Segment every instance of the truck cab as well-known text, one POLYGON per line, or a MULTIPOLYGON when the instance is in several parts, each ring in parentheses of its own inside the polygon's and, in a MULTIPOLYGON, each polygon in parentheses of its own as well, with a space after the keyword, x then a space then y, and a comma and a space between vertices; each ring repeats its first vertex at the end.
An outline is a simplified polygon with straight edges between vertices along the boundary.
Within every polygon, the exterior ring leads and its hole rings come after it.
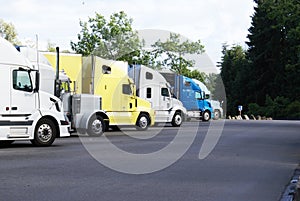
POLYGON ((202 91, 204 91, 212 107, 214 116, 213 118, 216 120, 218 120, 218 119, 223 117, 223 109, 221 104, 220 101, 216 100, 212 100, 211 97, 211 93, 208 89, 203 82, 199 81, 200 80, 193 79, 194 82, 199 86, 202 91))
POLYGON ((186 105, 191 105, 195 103, 197 107, 197 109, 193 106, 188 108, 190 108, 188 112, 189 116, 189 117, 202 118, 203 121, 209 121, 213 116, 212 108, 210 102, 206 100, 208 97, 206 93, 200 89, 200 88, 192 79, 185 76, 182 76, 182 89, 181 96, 182 101, 186 103, 186 105))
POLYGON ((206 100, 208 98, 204 91, 201 90, 201 89, 192 79, 182 75, 177 74, 171 71, 159 71, 171 85, 173 88, 173 94, 181 101, 183 105, 187 110, 187 118, 188 120, 192 118, 200 119, 203 121, 208 121, 212 118, 214 117, 214 116, 210 102, 206 100))
POLYGON ((0 52, 1 56, 0 63, 0 73, 2 77, 0 92, 2 96, 0 103, 0 144, 23 140, 30 140, 35 146, 50 146, 54 141, 56 137, 65 137, 70 136, 68 129, 69 125, 64 117, 62 103, 58 98, 44 91, 40 90, 40 81, 41 83, 39 69, 34 67, 14 46, 4 39, 0 37, 0 52))

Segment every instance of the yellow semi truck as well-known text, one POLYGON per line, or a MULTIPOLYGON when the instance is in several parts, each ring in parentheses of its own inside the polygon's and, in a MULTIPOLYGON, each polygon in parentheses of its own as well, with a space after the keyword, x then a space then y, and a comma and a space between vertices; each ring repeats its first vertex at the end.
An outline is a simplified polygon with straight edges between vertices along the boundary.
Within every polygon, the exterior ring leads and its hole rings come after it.
MULTIPOLYGON (((95 56, 84 57, 80 54, 60 53, 60 69, 63 69, 72 82, 76 83, 75 89, 76 93, 85 93, 99 95, 102 97, 102 109, 106 111, 109 118, 109 124, 111 128, 115 128, 118 126, 136 126, 137 129, 142 130, 146 130, 149 126, 154 124, 154 111, 151 107, 151 103, 148 101, 140 98, 136 96, 136 91, 134 81, 123 71, 122 65, 128 65, 126 62, 107 60, 95 56)), ((48 60, 55 69, 56 63, 56 53, 44 52, 44 55, 48 60)))
POLYGON ((148 101, 136 96, 136 89, 133 81, 124 71, 122 65, 128 65, 127 62, 107 60, 94 56, 89 56, 82 59, 83 63, 82 68, 87 77, 83 77, 86 83, 92 83, 89 88, 83 89, 83 92, 88 91, 92 91, 96 95, 102 96, 102 107, 107 113, 110 120, 110 126, 124 126, 133 125, 140 130, 146 130, 148 126, 154 124, 154 111, 151 107, 151 103, 148 101))

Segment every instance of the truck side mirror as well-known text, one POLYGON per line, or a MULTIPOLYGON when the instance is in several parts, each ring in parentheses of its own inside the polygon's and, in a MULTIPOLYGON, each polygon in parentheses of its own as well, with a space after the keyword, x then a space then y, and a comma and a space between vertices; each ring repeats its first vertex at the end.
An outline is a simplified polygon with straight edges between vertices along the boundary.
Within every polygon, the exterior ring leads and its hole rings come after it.
POLYGON ((134 100, 135 99, 137 95, 135 94, 137 94, 136 91, 137 91, 136 88, 135 84, 131 83, 130 85, 131 89, 131 96, 134 100))
POLYGON ((37 70, 35 76, 35 87, 34 91, 35 93, 39 92, 40 78, 40 74, 37 70))

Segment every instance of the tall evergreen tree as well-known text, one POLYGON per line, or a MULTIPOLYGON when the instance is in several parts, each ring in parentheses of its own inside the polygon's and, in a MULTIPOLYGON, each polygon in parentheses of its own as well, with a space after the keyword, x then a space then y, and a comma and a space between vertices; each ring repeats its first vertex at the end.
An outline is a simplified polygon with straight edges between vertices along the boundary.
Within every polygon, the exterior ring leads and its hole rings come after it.
POLYGON ((282 94, 287 97, 292 101, 300 100, 300 41, 300 0, 287 0, 279 2, 278 8, 280 12, 279 15, 281 16, 277 16, 280 26, 285 38, 285 47, 282 51, 283 60, 284 60, 285 73, 286 85, 283 90, 282 94))
POLYGON ((255 9, 255 13, 252 19, 252 25, 249 30, 249 42, 247 43, 249 46, 249 59, 253 62, 252 69, 253 74, 252 83, 254 87, 252 90, 254 96, 252 101, 262 105, 265 103, 265 99, 268 94, 273 100, 278 96, 286 96, 295 99, 300 97, 294 94, 300 94, 299 81, 300 45, 299 47, 300 35, 300 2, 297 0, 283 0, 279 1, 269 0, 255 0, 257 6, 255 9))
POLYGON ((275 18, 272 16, 276 9, 275 2, 272 0, 256 0, 257 6, 255 9, 255 13, 252 19, 252 25, 249 30, 249 34, 248 36, 249 40, 248 44, 249 48, 249 59, 253 62, 253 67, 252 71, 253 73, 252 84, 254 87, 251 92, 253 93, 253 100, 251 101, 258 103, 259 105, 263 105, 265 101, 266 94, 269 94, 272 98, 276 97, 281 90, 281 85, 283 84, 282 75, 284 69, 282 63, 280 55, 282 49, 284 45, 284 37, 283 39, 280 29, 276 28, 277 23, 275 18))
MULTIPOLYGON (((248 102, 248 97, 251 96, 248 92, 249 90, 249 72, 248 68, 249 66, 248 61, 246 58, 246 53, 240 45, 235 45, 229 49, 227 45, 224 45, 222 52, 223 54, 221 64, 221 72, 220 74, 224 84, 225 90, 226 88, 227 103, 228 115, 236 115, 237 111, 237 106, 242 105, 246 106, 248 102)), ((216 87, 222 87, 219 80, 216 87)))

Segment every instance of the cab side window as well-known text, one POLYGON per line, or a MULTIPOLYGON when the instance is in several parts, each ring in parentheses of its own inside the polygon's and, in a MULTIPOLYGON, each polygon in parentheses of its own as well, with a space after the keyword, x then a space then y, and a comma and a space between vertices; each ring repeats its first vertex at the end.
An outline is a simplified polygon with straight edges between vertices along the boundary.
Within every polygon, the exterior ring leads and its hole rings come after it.
POLYGON ((29 92, 32 92, 33 90, 32 82, 30 76, 29 72, 24 70, 13 70, 13 88, 17 90, 29 92))
POLYGON ((147 98, 151 98, 152 94, 151 92, 151 88, 147 88, 146 91, 146 96, 147 98))
POLYGON ((185 81, 184 84, 186 86, 191 86, 191 83, 187 81, 185 81))
POLYGON ((102 73, 105 74, 111 74, 111 67, 104 65, 102 67, 102 73))
POLYGON ((153 78, 153 74, 149 72, 146 72, 146 79, 148 80, 152 80, 153 78))

